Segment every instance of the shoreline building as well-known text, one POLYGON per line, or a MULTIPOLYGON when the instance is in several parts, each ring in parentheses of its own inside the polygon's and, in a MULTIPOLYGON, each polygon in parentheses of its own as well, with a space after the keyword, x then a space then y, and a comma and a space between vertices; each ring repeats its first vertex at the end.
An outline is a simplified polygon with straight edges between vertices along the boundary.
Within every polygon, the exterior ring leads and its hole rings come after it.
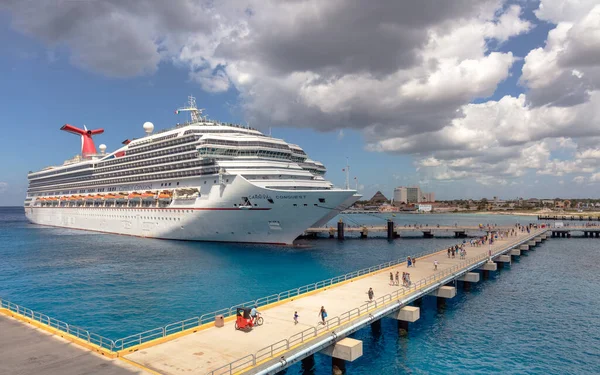
POLYGON ((419 186, 415 186, 407 187, 401 186, 395 188, 393 196, 394 205, 408 204, 412 204, 426 202, 435 202, 435 192, 422 192, 419 186))

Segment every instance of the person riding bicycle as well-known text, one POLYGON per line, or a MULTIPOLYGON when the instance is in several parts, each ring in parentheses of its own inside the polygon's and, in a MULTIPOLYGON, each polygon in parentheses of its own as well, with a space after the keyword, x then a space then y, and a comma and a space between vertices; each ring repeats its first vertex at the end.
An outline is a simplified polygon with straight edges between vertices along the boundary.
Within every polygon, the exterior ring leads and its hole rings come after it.
POLYGON ((256 322, 256 319, 259 313, 257 309, 257 305, 255 304, 251 310, 250 313, 251 319, 252 317, 253 322, 256 322))

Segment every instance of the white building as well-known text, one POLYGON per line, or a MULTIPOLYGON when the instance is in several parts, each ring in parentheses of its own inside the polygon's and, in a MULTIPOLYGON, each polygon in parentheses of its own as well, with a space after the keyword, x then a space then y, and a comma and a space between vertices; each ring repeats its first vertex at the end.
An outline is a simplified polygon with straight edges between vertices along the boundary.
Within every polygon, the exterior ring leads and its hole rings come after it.
POLYGON ((422 192, 419 186, 405 187, 401 186, 394 189, 394 201, 397 204, 405 204, 427 202, 435 202, 435 193, 431 192, 427 193, 422 192))
POLYGON ((394 189, 393 199, 395 203, 399 204, 400 203, 407 203, 408 201, 407 188, 405 187, 398 187, 394 189))

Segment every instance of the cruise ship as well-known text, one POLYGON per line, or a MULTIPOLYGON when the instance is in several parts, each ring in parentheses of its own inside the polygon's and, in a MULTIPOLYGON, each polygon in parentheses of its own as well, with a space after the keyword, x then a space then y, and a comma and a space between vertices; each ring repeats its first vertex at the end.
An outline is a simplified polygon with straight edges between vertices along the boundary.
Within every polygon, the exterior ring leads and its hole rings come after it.
POLYGON ((326 170, 322 163, 310 159, 300 146, 266 135, 253 128, 210 120, 196 106, 195 99, 190 96, 187 104, 175 113, 189 113, 190 121, 156 132, 152 123, 144 122, 145 137, 124 141, 122 147, 110 153, 103 144, 96 149, 92 136, 103 133, 103 129, 88 130, 66 124, 60 129, 81 137, 81 154, 59 166, 52 166, 28 174, 29 185, 24 205, 27 218, 34 224, 153 238, 202 241, 290 244, 309 227, 323 225, 360 198, 355 190, 336 188, 324 178, 326 170))

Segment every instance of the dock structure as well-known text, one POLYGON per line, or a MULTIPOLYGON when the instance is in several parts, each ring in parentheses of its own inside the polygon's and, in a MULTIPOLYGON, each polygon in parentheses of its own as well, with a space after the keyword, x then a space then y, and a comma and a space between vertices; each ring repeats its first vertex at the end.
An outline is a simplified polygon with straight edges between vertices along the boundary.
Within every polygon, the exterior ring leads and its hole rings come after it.
POLYGON ((362 355, 363 343, 347 336, 366 326, 379 324, 382 317, 398 320, 399 334, 406 334, 412 322, 419 320, 422 297, 433 296, 440 305, 457 295, 457 282, 462 282, 467 289, 469 284, 479 282, 480 271, 484 279, 492 272, 511 264, 511 256, 518 256, 525 245, 529 249, 536 247, 547 237, 548 228, 532 228, 528 231, 518 231, 516 235, 498 239, 492 245, 466 246, 467 256, 462 260, 457 253, 454 258, 448 257, 446 249, 417 255, 416 267, 408 268, 403 258, 234 306, 113 341, 51 319, 26 309, 20 309, 3 300, 0 313, 9 314, 29 323, 42 326, 48 321, 47 331, 53 331, 71 342, 85 347, 108 358, 117 358, 137 367, 146 373, 172 375, 195 373, 211 375, 256 374, 274 374, 300 361, 314 362, 313 354, 320 353, 332 357, 332 373, 343 373, 346 362, 354 360, 362 355), (247 332, 234 329, 237 307, 258 306, 265 323, 247 332), (395 285, 390 282, 390 274, 410 272, 410 285, 395 285), (318 316, 321 306, 325 306, 328 316, 322 322, 318 316), (376 295, 371 301, 366 293, 371 287, 376 295), (293 316, 297 311, 300 323, 294 325, 293 316))
POLYGON ((441 235, 453 234, 455 238, 464 238, 471 234, 475 234, 488 233, 498 231, 508 231, 515 228, 515 225, 509 226, 442 226, 414 225, 402 226, 396 225, 392 220, 388 220, 386 225, 372 226, 363 225, 353 226, 348 226, 344 221, 339 221, 335 227, 326 227, 308 228, 304 233, 304 237, 315 237, 321 234, 327 235, 331 238, 336 238, 343 241, 348 233, 359 234, 359 238, 367 238, 370 233, 385 233, 388 239, 393 239, 401 237, 401 234, 415 233, 419 233, 426 238, 433 238, 435 234, 441 235))
MULTIPOLYGON (((124 342, 142 342, 119 352, 130 360, 160 373, 172 375, 185 373, 189 371, 212 375, 235 374, 274 374, 316 353, 323 353, 333 356, 332 365, 338 368, 343 365, 339 360, 352 361, 361 350, 355 342, 344 341, 350 334, 385 317, 399 319, 399 330, 408 330, 408 323, 418 319, 418 307, 408 306, 414 301, 428 295, 436 296, 439 303, 456 295, 454 281, 477 282, 479 278, 473 275, 476 269, 496 270, 498 264, 510 262, 511 251, 545 233, 546 229, 534 229, 529 233, 519 233, 515 236, 496 242, 491 246, 467 247, 467 259, 448 258, 446 250, 418 256, 416 268, 410 268, 402 261, 392 262, 324 282, 275 295, 261 301, 270 301, 268 305, 258 308, 266 322, 250 332, 235 331, 233 317, 225 317, 225 324, 221 329, 209 324, 191 331, 170 341, 168 336, 145 342, 144 334, 126 338, 124 342), (412 282, 410 287, 390 285, 389 273, 410 272, 412 282), (319 324, 318 312, 322 305, 327 310, 328 316, 324 324, 319 324), (372 287, 376 295, 373 301, 369 302, 367 291, 372 287), (294 312, 298 312, 300 324, 295 325, 292 319, 294 312), (433 261, 438 260, 438 269, 434 270, 433 261)), ((255 301, 251 301, 245 306, 252 306, 255 301)))
POLYGON ((155 373, 146 371, 122 360, 106 358, 78 345, 73 345, 67 340, 30 324, 24 325, 22 321, 12 317, 5 309, 0 316, 0 374, 11 374, 32 375, 36 374, 55 375, 95 374, 100 375, 132 375, 137 374, 150 375, 155 373))
POLYGON ((556 221, 600 221, 600 216, 582 215, 538 215, 536 219, 543 221, 543 220, 556 221))
POLYGON ((583 237, 590 238, 600 238, 600 226, 588 225, 579 225, 575 226, 571 226, 553 227, 549 228, 552 237, 571 238, 571 232, 578 232, 583 234, 583 237))

